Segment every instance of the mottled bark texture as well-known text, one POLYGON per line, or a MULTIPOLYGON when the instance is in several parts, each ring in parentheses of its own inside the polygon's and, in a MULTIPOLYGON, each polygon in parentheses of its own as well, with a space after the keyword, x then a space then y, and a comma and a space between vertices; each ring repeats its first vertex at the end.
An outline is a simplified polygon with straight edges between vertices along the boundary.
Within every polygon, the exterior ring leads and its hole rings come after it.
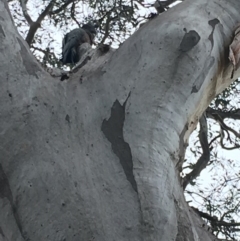
POLYGON ((58 78, 53 78, 41 68, 30 52, 27 45, 13 26, 5 1, 0 0, 0 169, 0 240, 29 241, 94 241, 211 241, 216 239, 202 227, 202 221, 188 207, 184 199, 177 172, 176 165, 185 146, 189 135, 195 127, 199 118, 212 99, 238 76, 238 71, 231 80, 232 68, 228 59, 228 47, 232 40, 232 34, 240 19, 240 0, 196 0, 192 1, 188 0, 148 22, 129 38, 118 50, 88 61, 86 65, 71 75, 69 79, 62 81, 58 78))

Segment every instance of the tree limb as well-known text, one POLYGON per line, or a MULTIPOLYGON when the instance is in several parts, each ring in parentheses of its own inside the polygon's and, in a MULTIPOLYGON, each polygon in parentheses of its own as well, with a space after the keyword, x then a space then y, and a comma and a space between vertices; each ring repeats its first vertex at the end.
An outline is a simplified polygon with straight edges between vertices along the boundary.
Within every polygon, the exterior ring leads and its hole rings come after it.
POLYGON ((228 118, 236 120, 240 120, 240 109, 238 109, 227 111, 216 110, 212 108, 208 107, 206 111, 207 117, 209 117, 215 120, 216 119, 212 117, 216 115, 217 115, 221 117, 223 119, 228 118))
POLYGON ((185 191, 186 186, 190 183, 189 182, 196 178, 207 165, 210 159, 210 150, 208 142, 208 133, 207 122, 205 114, 203 114, 199 121, 200 123, 200 125, 199 138, 203 153, 201 157, 200 157, 195 165, 194 169, 184 177, 183 182, 183 188, 185 191))
POLYGON ((32 42, 35 34, 38 29, 40 26, 42 21, 45 17, 50 11, 54 5, 56 0, 52 0, 42 13, 40 14, 37 20, 30 25, 30 28, 27 35, 26 39, 25 39, 28 44, 31 45, 32 42))
POLYGON ((65 2, 62 6, 55 10, 50 12, 50 14, 55 15, 53 14, 58 14, 59 13, 67 7, 70 3, 74 2, 74 0, 69 0, 65 2))
POLYGON ((112 12, 109 12, 105 27, 105 32, 104 37, 103 37, 101 42, 99 43, 101 44, 105 43, 104 42, 107 38, 109 34, 109 30, 110 24, 111 21, 117 19, 117 17, 110 17, 111 13, 112 12))
POLYGON ((229 132, 230 132, 238 138, 240 139, 240 133, 239 133, 232 128, 225 124, 224 121, 225 118, 240 119, 240 111, 239 109, 232 111, 227 111, 227 112, 219 110, 215 110, 211 108, 208 108, 206 113, 208 117, 213 119, 219 123, 221 130, 221 138, 220 143, 222 147, 223 148, 229 150, 235 149, 240 147, 240 146, 235 144, 235 146, 231 147, 226 147, 223 142, 224 135, 224 131, 226 132, 228 136, 227 139, 228 140, 232 143, 232 141, 229 132))
POLYGON ((217 217, 216 216, 212 216, 207 213, 200 211, 196 208, 194 207, 192 207, 194 211, 198 213, 201 217, 205 218, 210 221, 215 223, 213 224, 216 226, 221 226, 230 227, 235 226, 233 227, 240 226, 240 223, 231 223, 223 221, 218 221, 217 217))

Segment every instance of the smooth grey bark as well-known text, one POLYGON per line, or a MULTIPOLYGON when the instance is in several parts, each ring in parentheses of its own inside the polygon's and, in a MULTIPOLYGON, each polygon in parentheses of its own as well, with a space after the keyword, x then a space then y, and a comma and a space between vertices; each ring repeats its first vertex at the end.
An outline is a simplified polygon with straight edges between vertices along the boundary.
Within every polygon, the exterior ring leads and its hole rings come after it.
POLYGON ((186 1, 147 23, 135 33, 116 51, 92 60, 62 83, 58 78, 53 78, 40 67, 28 49, 27 45, 14 28, 5 2, 0 0, 0 101, 0 240, 10 240, 93 241, 169 241, 208 241, 217 240, 202 227, 203 221, 190 209, 185 202, 176 167, 190 134, 195 127, 202 113, 214 97, 240 75, 238 71, 231 80, 232 68, 228 59, 228 47, 231 43, 234 30, 240 19, 239 14, 240 4, 239 0, 220 0, 216 1, 204 0, 186 1))

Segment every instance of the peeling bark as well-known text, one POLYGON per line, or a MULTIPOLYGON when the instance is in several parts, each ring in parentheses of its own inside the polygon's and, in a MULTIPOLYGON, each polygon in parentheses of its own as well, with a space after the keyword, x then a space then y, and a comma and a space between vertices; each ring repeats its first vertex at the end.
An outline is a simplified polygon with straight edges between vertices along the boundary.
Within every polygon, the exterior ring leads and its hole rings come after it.
POLYGON ((130 147, 128 143, 124 141, 123 133, 123 129, 125 117, 125 107, 127 99, 124 103, 123 106, 116 100, 113 105, 111 109, 111 117, 107 120, 104 119, 101 129, 106 137, 112 145, 113 152, 117 155, 123 168, 125 174, 127 179, 131 184, 134 190, 137 192, 137 186, 133 173, 133 167, 132 156, 130 147))

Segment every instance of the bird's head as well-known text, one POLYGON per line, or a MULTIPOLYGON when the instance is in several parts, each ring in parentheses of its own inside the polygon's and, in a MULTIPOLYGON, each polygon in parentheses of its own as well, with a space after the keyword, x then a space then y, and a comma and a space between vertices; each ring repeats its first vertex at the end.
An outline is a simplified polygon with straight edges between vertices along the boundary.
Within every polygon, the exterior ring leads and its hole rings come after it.
POLYGON ((92 34, 96 35, 96 24, 95 26, 92 22, 88 22, 88 23, 83 25, 82 27, 83 29, 88 31, 92 34))

